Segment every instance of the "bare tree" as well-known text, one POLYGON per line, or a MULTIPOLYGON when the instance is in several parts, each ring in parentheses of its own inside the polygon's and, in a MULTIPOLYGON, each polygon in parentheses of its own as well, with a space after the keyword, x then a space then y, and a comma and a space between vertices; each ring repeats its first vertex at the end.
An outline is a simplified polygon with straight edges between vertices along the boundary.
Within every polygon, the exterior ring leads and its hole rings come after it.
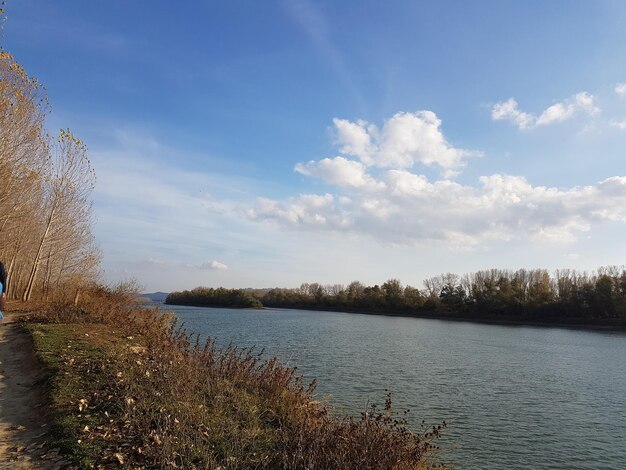
POLYGON ((45 253, 48 252, 48 258, 62 259, 67 260, 68 256, 79 253, 85 237, 90 232, 91 208, 89 197, 95 183, 95 174, 88 159, 86 146, 68 130, 62 130, 48 162, 49 173, 43 178, 44 198, 42 212, 44 223, 26 286, 21 299, 25 301, 30 299, 45 253))

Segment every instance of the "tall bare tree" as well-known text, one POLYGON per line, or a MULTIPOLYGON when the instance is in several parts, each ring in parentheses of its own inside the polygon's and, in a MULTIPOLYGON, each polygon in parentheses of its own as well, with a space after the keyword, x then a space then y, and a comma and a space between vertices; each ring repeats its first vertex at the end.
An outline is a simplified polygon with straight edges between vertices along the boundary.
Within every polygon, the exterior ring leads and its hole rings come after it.
MULTIPOLYGON (((62 130, 57 140, 57 145, 53 146, 47 167, 48 173, 43 179, 44 198, 41 215, 44 222, 42 231, 22 298, 25 302, 31 298, 36 279, 45 255, 49 264, 60 259, 67 261, 69 256, 77 255, 80 260, 80 249, 89 239, 91 216, 91 205, 89 197, 95 183, 95 174, 87 157, 87 147, 68 130, 62 130)), ((73 264, 77 260, 68 260, 73 264)))
POLYGON ((87 156, 87 147, 68 130, 63 130, 56 140, 50 138, 43 127, 49 107, 44 88, 37 80, 29 76, 10 54, 0 51, 0 182, 0 257, 6 264, 9 277, 9 297, 30 300, 33 295, 46 293, 70 283, 79 284, 95 279, 98 270, 99 256, 91 230, 91 203, 89 197, 95 181, 94 173, 87 156))

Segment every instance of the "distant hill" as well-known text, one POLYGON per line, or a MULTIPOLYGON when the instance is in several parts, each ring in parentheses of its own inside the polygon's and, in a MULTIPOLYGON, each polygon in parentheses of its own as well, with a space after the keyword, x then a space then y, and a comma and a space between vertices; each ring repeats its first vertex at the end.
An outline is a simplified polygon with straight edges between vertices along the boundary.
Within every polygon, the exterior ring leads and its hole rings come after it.
POLYGON ((153 293, 147 293, 141 294, 141 298, 142 297, 146 298, 154 302, 164 302, 169 293, 161 292, 157 292, 153 293))

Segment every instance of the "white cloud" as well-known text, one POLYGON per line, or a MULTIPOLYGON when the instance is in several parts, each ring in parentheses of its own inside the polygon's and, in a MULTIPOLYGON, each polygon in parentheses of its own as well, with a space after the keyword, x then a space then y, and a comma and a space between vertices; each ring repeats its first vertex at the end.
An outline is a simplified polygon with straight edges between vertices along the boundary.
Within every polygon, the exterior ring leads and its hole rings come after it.
POLYGON ((228 267, 227 265, 215 260, 209 262, 195 263, 183 263, 179 265, 183 267, 197 270, 212 270, 227 271, 228 267))
POLYGON ((384 183, 376 180, 366 173, 366 167, 362 163, 339 156, 331 159, 326 158, 318 162, 314 161, 310 161, 306 163, 300 163, 295 166, 295 171, 304 175, 319 178, 332 185, 343 187, 361 188, 367 190, 375 190, 384 188, 384 183))
MULTIPOLYGON (((291 199, 285 204, 266 198, 259 198, 257 202, 257 207, 248 211, 249 218, 257 219, 260 214, 272 214, 278 219, 284 221, 287 225, 298 226, 321 226, 329 224, 329 220, 322 214, 332 214, 335 210, 335 198, 330 194, 320 195, 306 194, 291 199)), ((334 226, 340 226, 343 224, 335 222, 331 224, 334 226)))
MULTIPOLYGON (((337 232, 369 236, 383 242, 407 244, 431 240, 443 241, 458 247, 475 245, 488 240, 524 239, 553 242, 570 242, 593 225, 605 221, 626 222, 626 177, 608 178, 594 185, 566 189, 531 185, 524 177, 501 174, 480 177, 476 185, 461 184, 444 178, 432 181, 410 168, 415 163, 436 164, 447 169, 458 165, 466 151, 455 149, 446 142, 440 131, 440 122, 433 113, 424 111, 416 114, 398 113, 380 129, 363 121, 335 120, 342 156, 297 164, 295 170, 301 174, 320 179, 336 188, 336 194, 303 194, 282 200, 261 199, 247 213, 252 220, 272 221, 282 227, 298 230, 337 232)), ((567 117, 571 107, 591 113, 595 112, 591 95, 578 93, 565 107, 549 108, 541 116, 542 124, 567 117)), ((517 108, 515 101, 511 100, 496 111, 501 116, 514 116, 517 108)), ((518 114, 517 122, 527 119, 518 114)))
POLYGON ((404 170, 389 170, 384 176, 387 189, 373 198, 368 192, 353 193, 349 201, 337 205, 336 198, 329 194, 323 196, 303 195, 282 201, 262 199, 248 215, 257 220, 269 220, 289 229, 326 230, 369 235, 381 241, 408 244, 429 240, 445 241, 457 245, 473 245, 488 240, 507 240, 519 238, 553 242, 570 242, 576 239, 576 234, 589 230, 592 224, 607 221, 626 222, 626 177, 609 178, 595 185, 567 189, 533 186, 521 177, 499 174, 481 177, 478 187, 463 185, 447 180, 431 182, 423 175, 417 175, 404 170))
POLYGON ((209 266, 211 269, 223 271, 229 270, 227 265, 215 260, 212 260, 209 266))
POLYGON ((509 100, 495 104, 492 109, 491 116, 493 120, 510 120, 516 123, 520 129, 525 129, 533 126, 536 120, 536 117, 528 113, 522 112, 519 110, 517 101, 513 98, 509 98, 509 100))
POLYGON ((337 142, 340 146, 340 152, 344 155, 357 158, 363 165, 384 168, 410 168, 419 163, 430 167, 435 166, 452 176, 458 168, 464 167, 466 157, 479 156, 480 152, 470 151, 454 147, 445 138, 441 130, 441 120, 432 111, 420 111, 415 113, 398 113, 384 123, 382 130, 373 124, 361 120, 354 122, 337 118, 333 120, 336 130, 337 142))
POLYGON ((614 89, 615 93, 621 97, 626 97, 626 83, 618 83, 615 87, 614 89))
POLYGON ((625 120, 617 121, 614 120, 610 121, 610 125, 613 127, 624 130, 626 130, 626 118, 625 120))
MULTIPOLYGON (((148 290, 182 289, 197 285, 254 286, 289 285, 293 280, 293 266, 297 266, 300 280, 350 281, 356 271, 367 281, 376 282, 385 277, 430 275, 440 270, 464 270, 458 264, 467 253, 476 253, 474 269, 485 261, 479 254, 485 250, 501 250, 495 258, 519 264, 525 262, 530 249, 540 264, 550 255, 563 259, 574 247, 544 247, 534 241, 566 242, 581 238, 575 249, 580 250, 585 238, 579 236, 586 231, 596 237, 601 222, 613 221, 604 228, 616 231, 626 220, 626 177, 610 178, 591 186, 568 188, 535 187, 523 178, 499 174, 464 183, 422 175, 415 156, 416 168, 403 167, 401 159, 388 159, 382 153, 391 133, 387 123, 380 128, 361 121, 343 121, 348 136, 339 144, 350 148, 338 152, 340 156, 300 163, 295 170, 306 177, 317 178, 333 187, 314 195, 292 193, 293 197, 254 200, 254 195, 277 193, 275 180, 263 187, 260 182, 245 178, 177 168, 170 163, 182 159, 185 155, 150 138, 131 139, 117 135, 118 146, 92 154, 99 179, 94 198, 97 218, 96 234, 105 255, 105 268, 110 281, 117 276, 140 278, 148 290), (524 255, 511 258, 514 246, 523 247, 524 255), (263 266, 263 280, 259 281, 258 266, 263 266), (330 254, 336 263, 321 262, 330 254), (225 259, 230 267, 226 270, 219 269, 225 259), (426 248, 415 250, 416 243, 426 248)), ((440 122, 434 127, 444 143, 440 122)), ((589 254, 580 255, 588 263, 589 254)))
POLYGON ((337 140, 342 146, 340 149, 341 153, 359 158, 365 165, 372 165, 374 161, 375 146, 372 142, 372 136, 375 136, 379 133, 376 127, 362 120, 356 122, 352 122, 344 119, 334 118, 333 123, 335 126, 337 134, 337 140))
POLYGON ((555 103, 547 108, 538 116, 534 114, 521 111, 516 100, 512 98, 504 102, 497 103, 492 107, 491 116, 493 120, 508 120, 514 122, 519 129, 528 129, 541 126, 545 126, 570 119, 580 113, 587 114, 593 116, 601 111, 594 103, 595 97, 587 92, 580 92, 564 101, 555 103))

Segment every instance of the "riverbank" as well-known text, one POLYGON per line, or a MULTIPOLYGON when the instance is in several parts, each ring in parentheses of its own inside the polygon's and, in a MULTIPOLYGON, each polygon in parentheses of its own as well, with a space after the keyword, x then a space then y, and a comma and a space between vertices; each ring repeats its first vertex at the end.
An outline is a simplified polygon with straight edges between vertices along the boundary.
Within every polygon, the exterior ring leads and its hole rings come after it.
POLYGON ((434 314, 423 312, 418 313, 408 312, 379 312, 363 310, 338 309, 318 308, 297 306, 299 307, 262 307, 267 309, 286 310, 292 309, 325 312, 337 312, 355 314, 388 316, 392 317, 415 318, 460 322, 513 326, 528 326, 596 330, 626 330, 626 319, 597 319, 593 321, 577 319, 578 318, 560 318, 548 319, 526 318, 499 316, 468 316, 448 314, 434 314))
POLYGON ((433 442, 441 432, 440 427, 419 435, 410 433, 392 411, 390 402, 386 409, 373 410, 360 419, 340 418, 331 415, 324 404, 313 400, 314 385, 309 387, 289 368, 282 366, 276 359, 262 360, 252 351, 229 347, 220 351, 212 341, 202 344, 172 323, 172 318, 154 309, 144 308, 129 297, 102 291, 82 294, 80 305, 52 304, 43 306, 23 319, 21 328, 29 334, 37 357, 44 368, 48 407, 47 418, 51 436, 49 445, 54 447, 77 468, 109 467, 178 468, 409 468, 433 466, 436 452, 433 442))
MULTIPOLYGON (((283 306, 279 307, 267 306, 260 307, 260 309, 283 310, 299 310, 325 312, 337 312, 355 314, 387 316, 392 317, 417 318, 449 321, 511 326, 525 326, 597 330, 613 330, 626 331, 626 319, 602 319, 558 318, 545 318, 529 317, 525 318, 501 315, 493 316, 465 315, 419 312, 403 312, 375 311, 355 309, 303 306, 283 306)), ((162 303, 165 309, 169 305, 176 305, 194 307, 219 308, 229 308, 235 310, 240 310, 244 308, 223 305, 219 306, 213 305, 181 303, 162 303)), ((246 309, 254 310, 259 308, 246 307, 246 309)))

